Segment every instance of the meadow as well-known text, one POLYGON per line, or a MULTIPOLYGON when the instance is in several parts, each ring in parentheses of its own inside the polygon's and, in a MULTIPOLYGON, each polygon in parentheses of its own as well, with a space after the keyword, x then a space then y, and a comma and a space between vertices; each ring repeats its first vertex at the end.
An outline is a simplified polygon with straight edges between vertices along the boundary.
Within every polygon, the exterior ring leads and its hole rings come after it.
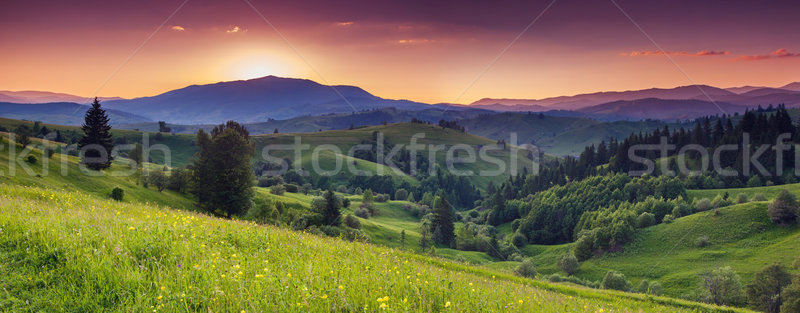
POLYGON ((429 312, 434 311, 484 312, 742 312, 746 310, 723 308, 672 299, 548 284, 388 248, 316 236, 248 222, 219 219, 196 213, 137 203, 121 203, 82 193, 2 184, 0 190, 0 277, 4 290, 0 295, 0 308, 4 311, 25 311, 198 312, 250 312, 273 311, 300 312, 363 311, 429 312))

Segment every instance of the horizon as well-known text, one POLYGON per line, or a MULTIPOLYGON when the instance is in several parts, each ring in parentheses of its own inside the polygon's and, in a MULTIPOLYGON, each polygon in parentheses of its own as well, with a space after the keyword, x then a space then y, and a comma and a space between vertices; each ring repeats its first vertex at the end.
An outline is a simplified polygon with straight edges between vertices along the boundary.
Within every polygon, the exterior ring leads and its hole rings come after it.
POLYGON ((772 2, 769 6, 757 3, 638 3, 629 1, 577 3, 563 1, 511 2, 503 5, 472 3, 438 3, 378 4, 355 1, 336 5, 315 1, 279 5, 256 2, 200 2, 182 1, 108 5, 103 2, 85 1, 41 7, 22 1, 11 1, 0 11, 0 27, 13 31, 0 33, 0 39, 9 44, 0 61, 7 74, 0 78, 0 89, 49 91, 89 97, 100 95, 131 98, 153 95, 195 84, 205 84, 266 76, 299 77, 327 85, 353 85, 382 97, 432 103, 470 103, 485 98, 534 99, 607 91, 618 91, 702 84, 714 86, 781 86, 800 79, 793 70, 800 69, 800 47, 793 29, 797 29, 796 8, 791 1, 772 2))

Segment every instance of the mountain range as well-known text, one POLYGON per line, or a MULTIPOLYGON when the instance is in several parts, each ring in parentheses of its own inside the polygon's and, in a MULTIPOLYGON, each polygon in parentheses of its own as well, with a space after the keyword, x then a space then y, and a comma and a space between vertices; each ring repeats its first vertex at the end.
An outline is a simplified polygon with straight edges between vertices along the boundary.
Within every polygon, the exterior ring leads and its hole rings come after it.
MULTIPOLYGON (((800 82, 778 87, 747 86, 728 88, 700 85, 625 91, 600 92, 540 99, 497 99, 485 98, 468 105, 452 104, 430 104, 406 100, 387 99, 376 96, 359 87, 344 85, 329 86, 305 79, 266 76, 261 78, 189 86, 153 96, 129 99, 115 98, 103 98, 103 106, 114 111, 116 124, 124 120, 130 124, 154 121, 166 121, 170 123, 197 126, 216 124, 231 120, 252 124, 263 123, 263 127, 287 128, 305 131, 347 125, 352 117, 342 118, 319 127, 317 122, 306 125, 295 125, 286 121, 306 116, 320 116, 328 114, 348 114, 393 108, 406 113, 393 115, 386 119, 390 122, 399 117, 408 118, 420 116, 447 118, 446 114, 436 112, 475 110, 507 112, 542 112, 547 115, 567 117, 580 117, 606 121, 656 119, 668 121, 692 119, 700 116, 735 113, 759 106, 784 104, 788 107, 800 106, 800 82)), ((79 117, 65 116, 62 108, 65 102, 87 103, 89 99, 66 94, 32 91, 16 92, 0 91, 0 101, 5 101, 2 116, 29 119, 39 119, 49 122, 65 124, 80 124, 79 117), (9 103, 43 103, 58 102, 54 109, 35 112, 24 106, 13 106, 9 103)))

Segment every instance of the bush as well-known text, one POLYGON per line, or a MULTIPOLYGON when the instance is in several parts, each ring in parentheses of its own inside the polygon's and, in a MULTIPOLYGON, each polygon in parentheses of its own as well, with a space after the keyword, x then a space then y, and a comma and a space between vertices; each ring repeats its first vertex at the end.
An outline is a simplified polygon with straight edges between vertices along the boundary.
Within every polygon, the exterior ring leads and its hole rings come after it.
POLYGON ((524 247, 527 243, 528 240, 525 235, 522 234, 518 232, 515 232, 512 238, 512 244, 515 246, 519 248, 524 247))
POLYGON ((53 148, 49 147, 48 147, 44 149, 44 155, 46 155, 46 157, 50 158, 54 155, 55 151, 53 148))
POLYGON ((365 208, 359 208, 354 211, 354 215, 361 218, 366 219, 368 219, 370 216, 369 210, 368 210, 365 208))
POLYGON ((761 179, 758 175, 755 175, 749 178, 746 184, 749 188, 764 186, 763 185, 763 183, 761 179))
POLYGON ((732 204, 730 200, 729 201, 728 196, 727 192, 725 195, 719 195, 719 194, 712 200, 711 205, 714 208, 719 208, 729 206, 732 204))
POLYGON ((394 195, 394 199, 399 201, 402 200, 407 200, 408 198, 408 191, 405 189, 401 188, 397 190, 394 195))
POLYGON ((709 210, 712 206, 711 204, 711 200, 707 198, 701 198, 703 199, 696 200, 695 203, 695 207, 696 211, 701 212, 709 210))
POLYGON ((168 184, 168 178, 165 173, 161 170, 153 170, 148 173, 146 179, 149 185, 156 187, 159 192, 165 190, 168 184))
POLYGON ((645 228, 651 226, 655 224, 655 215, 651 213, 645 212, 640 215, 639 216, 637 220, 637 227, 640 228, 645 228))
POLYGON ((607 289, 623 291, 627 291, 631 290, 630 283, 626 280, 624 275, 612 270, 607 272, 602 281, 600 286, 604 289, 607 289))
POLYGON ((575 256, 571 253, 567 253, 560 256, 557 261, 557 266, 565 273, 570 276, 572 275, 580 269, 580 264, 575 256))
POLYGON ((344 221, 345 226, 355 229, 361 229, 361 225, 360 222, 357 218, 352 215, 349 214, 345 216, 344 221))
POLYGON ((35 156, 31 155, 30 155, 26 157, 26 162, 27 162, 31 164, 36 164, 38 160, 37 159, 35 156))
POLYGON ((708 236, 703 235, 703 236, 698 237, 695 242, 695 245, 698 247, 705 247, 709 245, 710 244, 708 236))
POLYGON ((385 194, 379 194, 375 197, 375 201, 378 202, 385 202, 389 200, 389 196, 385 194))
POLYGON ((295 193, 299 193, 298 192, 299 189, 297 185, 293 184, 286 184, 284 185, 285 189, 285 192, 295 193))
POLYGON ((647 294, 658 296, 662 295, 663 293, 663 289, 662 285, 658 282, 651 282, 648 287, 647 294))
POLYGON ((702 279, 699 290, 699 300, 704 302, 711 303, 718 305, 738 305, 742 303, 744 299, 744 295, 740 277, 729 267, 722 267, 713 271, 702 279))
POLYGON ((649 291, 650 284, 648 280, 642 280, 636 289, 636 292, 641 293, 647 293, 648 289, 649 291))
POLYGON ((767 201, 767 199, 763 193, 757 193, 753 195, 752 201, 767 201))
POLYGON ((782 190, 773 202, 768 207, 768 213, 769 217, 773 223, 784 225, 793 223, 797 220, 798 204, 793 195, 786 190, 782 190))
POLYGON ((283 195, 286 191, 286 189, 284 185, 275 185, 271 187, 270 188, 270 193, 276 195, 283 195))
POLYGON ((114 200, 121 201, 123 200, 124 196, 124 190, 118 187, 115 187, 112 191, 110 195, 110 198, 114 200))
POLYGON ((739 193, 741 194, 738 194, 736 199, 736 203, 740 204, 747 203, 748 201, 747 195, 743 193, 739 193))
POLYGON ((793 313, 800 312, 800 274, 796 274, 791 285, 783 289, 781 296, 783 303, 781 308, 783 313, 793 313))
POLYGON ((669 214, 666 215, 665 215, 662 222, 666 224, 672 223, 675 219, 676 218, 673 215, 669 214))
POLYGON ((528 258, 528 259, 523 260, 514 271, 517 275, 528 278, 535 278, 535 277, 537 273, 535 266, 532 260, 528 258))

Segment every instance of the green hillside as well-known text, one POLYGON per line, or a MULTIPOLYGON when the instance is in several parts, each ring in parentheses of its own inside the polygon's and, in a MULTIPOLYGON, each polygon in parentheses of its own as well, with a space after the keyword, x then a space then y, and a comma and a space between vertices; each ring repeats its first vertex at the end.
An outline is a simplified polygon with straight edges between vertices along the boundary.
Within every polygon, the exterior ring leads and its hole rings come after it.
POLYGON ((518 312, 597 312, 601 311, 670 312, 723 311, 717 307, 670 299, 553 285, 474 268, 391 249, 321 237, 243 222, 224 220, 187 212, 139 204, 120 203, 80 193, 2 184, 0 191, 0 276, 5 292, 0 293, 0 308, 4 311, 57 311, 64 308, 80 311, 203 311, 226 312, 293 311, 301 312, 372 311, 424 312, 450 310, 464 312, 508 310, 518 312))
MULTIPOLYGON (((674 297, 684 296, 696 289, 703 274, 722 266, 731 266, 742 278, 744 283, 749 283, 756 272, 773 263, 779 263, 789 268, 800 254, 800 228, 776 226, 768 218, 766 212, 767 202, 752 202, 719 209, 719 216, 712 211, 702 212, 677 219, 671 223, 658 225, 638 230, 632 243, 625 245, 623 252, 609 253, 583 262, 577 276, 591 280, 599 280, 611 269, 621 272, 636 285, 642 279, 659 282, 664 286, 666 295, 674 297), (702 248, 697 243, 699 237, 707 237, 709 244, 702 248)), ((573 244, 555 246, 528 245, 523 250, 534 258, 540 271, 546 273, 559 273, 554 261, 560 254, 571 251, 573 244)))
MULTIPOLYGON (((374 132, 381 132, 385 137, 384 142, 395 145, 409 145, 413 135, 425 135, 416 142, 425 145, 444 145, 443 149, 435 151, 436 161, 442 168, 446 168, 446 150, 455 145, 465 145, 475 148, 480 145, 487 146, 497 144, 493 140, 462 132, 437 126, 417 123, 399 123, 346 130, 337 130, 309 133, 285 133, 262 135, 252 137, 256 145, 256 150, 261 151, 266 145, 293 145, 296 137, 300 139, 302 144, 310 145, 309 150, 304 150, 301 162, 303 168, 310 171, 313 167, 312 160, 313 149, 322 145, 332 145, 337 147, 343 154, 347 154, 351 147, 371 140, 374 132)), ((491 181, 497 184, 507 179, 510 169, 511 151, 507 147, 504 151, 498 150, 489 151, 486 155, 505 161, 505 174, 490 176, 473 175, 468 178, 477 186, 483 188, 491 181)), ((476 155, 477 162, 470 164, 453 164, 454 168, 460 171, 466 171, 470 170, 477 174, 481 171, 489 171, 499 169, 496 165, 485 161, 476 155)), ((374 173, 378 166, 383 167, 383 173, 413 182, 414 178, 374 163, 362 160, 356 160, 356 169, 370 171, 374 173)), ((335 153, 327 149, 320 152, 318 167, 324 170, 335 170, 335 153)), ((525 168, 531 171, 533 164, 525 150, 518 150, 517 155, 517 170, 521 171, 525 168)), ((274 150, 271 155, 277 157, 286 157, 294 159, 294 152, 290 150, 274 150)), ((347 168, 347 164, 342 164, 342 173, 334 178, 343 181, 353 175, 347 168)), ((431 154, 429 149, 419 151, 425 158, 431 154)), ((311 170, 310 175, 314 176, 318 174, 311 170)), ((258 153, 257 160, 262 156, 258 153)), ((353 162, 351 158, 346 162, 353 162)))

